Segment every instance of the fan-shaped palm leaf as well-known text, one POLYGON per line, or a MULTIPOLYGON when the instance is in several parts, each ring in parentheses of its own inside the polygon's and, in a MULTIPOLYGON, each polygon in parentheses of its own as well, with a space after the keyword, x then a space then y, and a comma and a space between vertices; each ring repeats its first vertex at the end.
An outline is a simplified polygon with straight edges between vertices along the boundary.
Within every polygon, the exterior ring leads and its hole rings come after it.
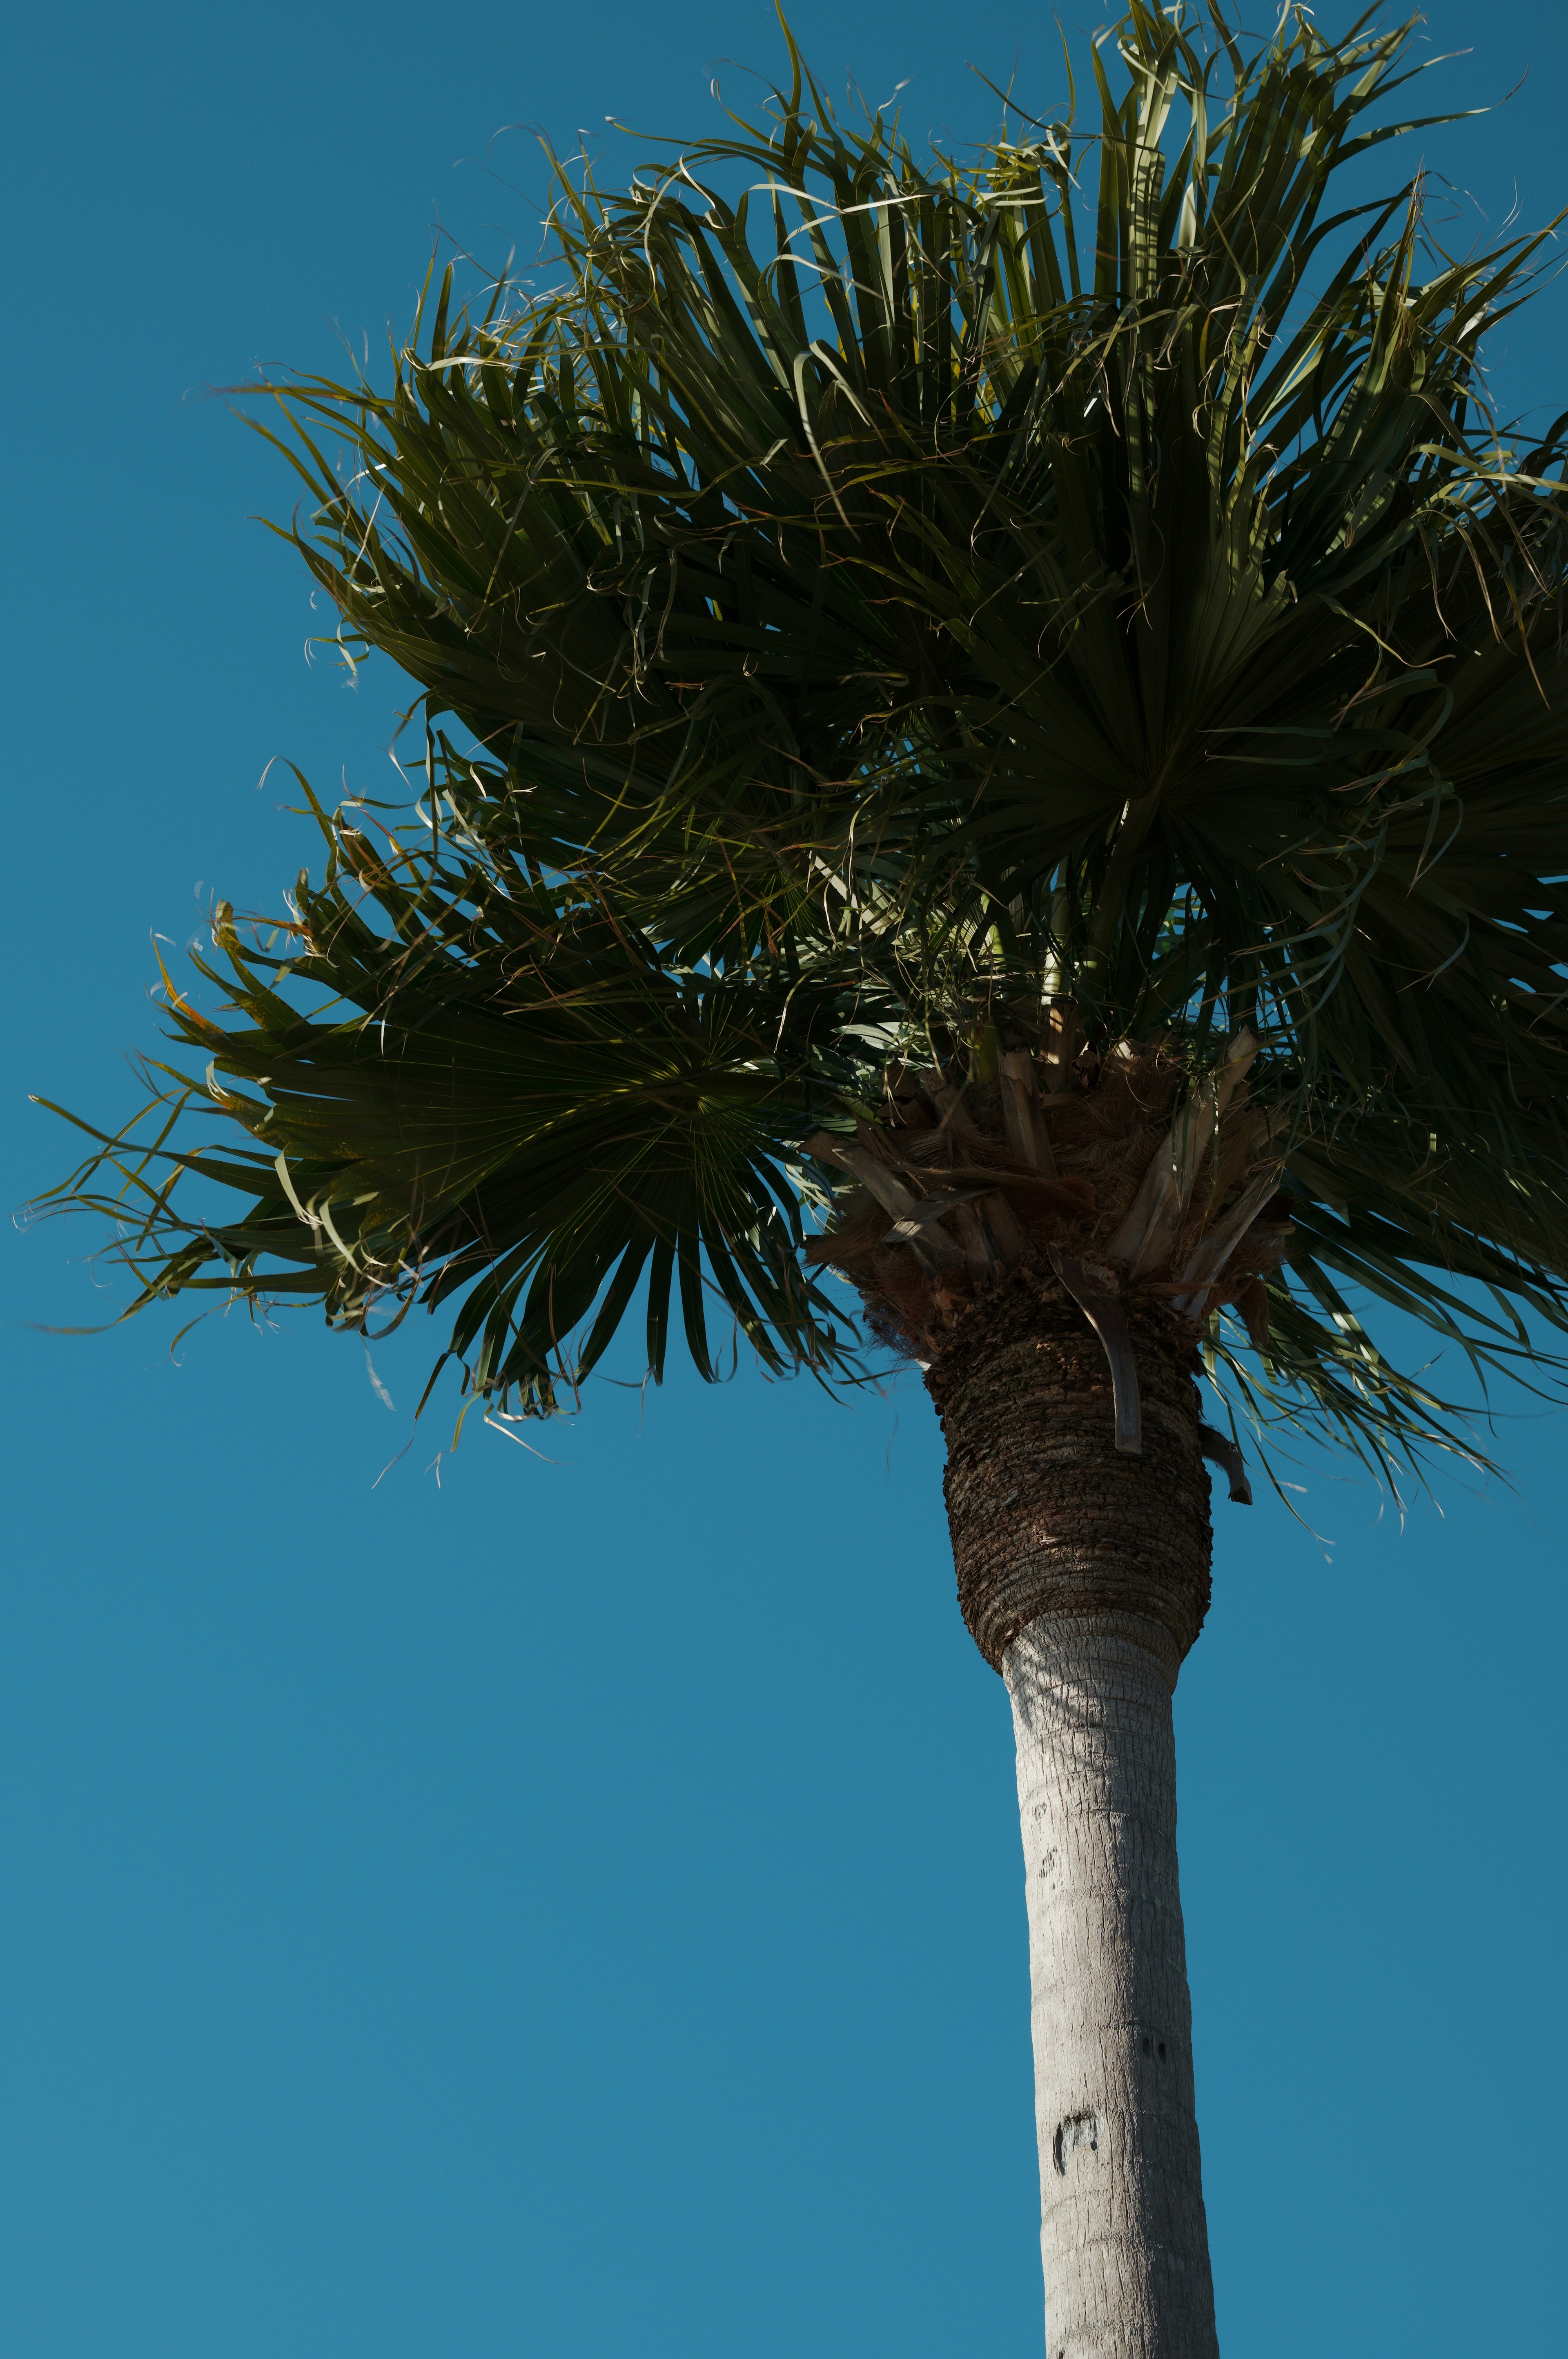
MULTIPOLYGON (((771 120, 684 149, 619 195, 558 179, 554 291, 454 315, 450 276, 386 390, 307 379, 276 390, 316 512, 293 536, 356 645, 387 653, 419 683, 431 733, 426 831, 376 863, 341 818, 328 832, 381 915, 360 909, 339 865, 302 899, 282 972, 341 1004, 307 1019, 223 920, 239 1029, 176 1006, 177 1029, 214 1057, 214 1102, 261 1145, 172 1167, 255 1191, 245 1216, 189 1219, 123 1138, 104 1151, 149 1194, 131 1247, 147 1296, 197 1285, 310 1295, 353 1321, 381 1294, 465 1295, 452 1339, 478 1387, 549 1406, 551 1369, 590 1365, 649 1274, 649 1363, 659 1366, 673 1270, 698 1364, 710 1367, 701 1269, 769 1364, 842 1365, 842 1339, 795 1266, 800 1204, 852 1178, 830 1142, 896 1162, 899 1076, 909 1060, 970 1089, 985 1160, 1006 1161, 996 1053, 1028 1051, 1049 1097, 1093 1088, 1122 1042, 1149 1078, 1211 1072, 1241 1026, 1262 1049, 1212 1148, 1230 1175, 1203 1214, 1216 1235, 1268 1175, 1293 1200, 1288 1260, 1257 1268, 1250 1363, 1217 1291, 1195 1298, 1213 1354, 1269 1411, 1323 1416, 1375 1452, 1445 1434, 1443 1405, 1376 1353, 1346 1288, 1410 1310, 1484 1366, 1530 1352, 1509 1297, 1564 1324, 1564 908, 1562 423, 1535 451, 1510 448, 1478 403, 1481 332, 1528 290, 1538 237, 1460 260, 1437 253, 1413 185, 1382 205, 1328 212, 1336 173, 1408 125, 1376 112, 1404 82, 1405 28, 1327 42, 1301 14, 1257 49, 1194 37, 1139 0, 1116 31, 1122 94, 1096 50, 1099 128, 1027 124, 973 164, 919 162, 893 122, 841 126, 797 58, 771 120)), ((1073 1249, 1105 1250, 1116 1222, 1103 1203, 1086 1222, 1053 1215, 1073 1249)), ((954 1205, 926 1223, 925 1249, 975 1217, 954 1205)), ((102 1156, 63 1192, 106 1201, 102 1156)), ((920 1319, 870 1291, 908 1342, 920 1319)))

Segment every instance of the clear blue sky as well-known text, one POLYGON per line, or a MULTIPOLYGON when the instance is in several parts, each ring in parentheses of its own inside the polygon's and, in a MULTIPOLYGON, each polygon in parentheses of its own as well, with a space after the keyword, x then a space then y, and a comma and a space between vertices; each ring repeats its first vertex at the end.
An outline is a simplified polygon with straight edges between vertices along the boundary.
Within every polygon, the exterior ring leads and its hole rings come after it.
MULTIPOLYGON (((1024 1917, 1006 1699, 954 1609, 934 1422, 916 1384, 839 1408, 805 1386, 592 1390, 579 1423, 533 1435, 553 1464, 472 1430, 454 1458, 441 1403, 398 1461, 433 1341, 423 1321, 376 1355, 388 1410, 354 1342, 213 1319, 169 1362, 167 1323, 67 1342, 25 1323, 102 1316, 82 1232, 52 1224, 10 1240, 0 1266, 6 1549, 0 1623, 0 2343, 13 2359, 1034 2359, 1040 2339, 1024 1917)), ((356 693, 301 651, 321 619, 290 556, 247 519, 293 498, 279 465, 200 388, 404 327, 437 223, 486 257, 529 241, 540 174, 521 120, 565 143, 614 114, 658 129, 706 125, 716 60, 779 58, 768 6, 279 5, 38 10, 8 35, 5 679, 13 1013, 4 1029, 4 1198, 14 1206, 64 1169, 70 1141, 27 1091, 118 1115, 131 1103, 125 1050, 154 1040, 152 932, 188 941, 214 886, 243 906, 273 901, 313 847, 265 765, 292 756, 323 793, 386 790, 395 682, 372 669, 356 693)), ((1179 1690, 1182 1852, 1207 2189, 1225 2359, 1465 2359, 1562 2347, 1563 1416, 1502 1425, 1518 1491, 1447 1486, 1406 1522, 1320 1463, 1300 1470, 1326 1553, 1273 1502, 1218 1512, 1215 1609, 1179 1690)), ((1435 104, 1510 103, 1421 146, 1491 223, 1560 201, 1563 27, 1547 0, 1440 1, 1432 39, 1475 54, 1433 79, 1435 104)), ((893 0, 798 0, 794 22, 820 68, 962 137, 990 123, 967 59, 1049 105, 1062 82, 1050 16, 893 0)), ((1504 399, 1563 406, 1563 288, 1498 337, 1504 399)))

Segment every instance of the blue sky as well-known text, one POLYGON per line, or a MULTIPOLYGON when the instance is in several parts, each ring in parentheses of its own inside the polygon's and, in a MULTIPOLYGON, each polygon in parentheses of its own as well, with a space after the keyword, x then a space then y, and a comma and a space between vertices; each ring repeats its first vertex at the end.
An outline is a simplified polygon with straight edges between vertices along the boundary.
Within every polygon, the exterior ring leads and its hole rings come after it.
MULTIPOLYGON (((1040 2348, 1024 1923, 1006 1698, 956 1616, 933 1419, 914 1382, 841 1406, 804 1386, 591 1389, 580 1421, 530 1435, 547 1459, 429 1411, 401 1457, 435 1337, 421 1321, 376 1353, 387 1407, 354 1342, 213 1319, 169 1359, 168 1324, 70 1341, 29 1326, 104 1316, 81 1230, 50 1223, 11 1237, 0 1273, 8 1538, 0 1614, 0 2343, 17 2359, 948 2359, 1040 2348)), ((710 123, 709 79, 779 60, 772 11, 327 5, 60 9, 13 29, 5 508, 14 1022, 5 1027, 5 1201, 16 1206, 63 1170, 70 1142, 27 1091, 116 1115, 132 1101, 126 1051, 154 1042, 152 935, 189 941, 214 887, 243 906, 272 902, 314 848, 267 764, 294 758, 324 794, 386 791, 397 682, 372 666, 355 690, 303 648, 322 622, 295 560, 251 519, 293 500, 282 468, 205 388, 402 330, 437 229, 487 259, 529 239, 541 175, 525 122, 566 143, 611 114, 659 129, 710 123)), ((1498 1433, 1516 1488, 1444 1485, 1406 1519, 1323 1462, 1296 1470, 1326 1550, 1273 1501, 1217 1512, 1215 1607, 1178 1691, 1182 1852, 1207 2190, 1225 2359, 1550 2350, 1562 2342, 1563 1417, 1517 1397, 1498 1433)), ((1452 189, 1457 242, 1560 201, 1563 32, 1554 8, 1430 10, 1432 46, 1475 51, 1434 78, 1433 106, 1508 104, 1421 143, 1452 189)), ((1049 16, 811 0, 792 18, 811 58, 959 138, 991 123, 967 60, 1049 106, 1062 81, 1049 16)), ((1497 335, 1503 406, 1563 406, 1563 286, 1497 335)))

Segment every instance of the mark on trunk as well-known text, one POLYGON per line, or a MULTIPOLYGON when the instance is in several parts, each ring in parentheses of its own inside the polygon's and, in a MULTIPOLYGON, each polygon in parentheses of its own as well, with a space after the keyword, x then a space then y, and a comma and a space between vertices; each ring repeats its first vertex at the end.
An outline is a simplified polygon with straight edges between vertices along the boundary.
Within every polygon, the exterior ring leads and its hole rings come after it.
POLYGON ((1098 2151, 1098 2118, 1092 2111, 1064 2120, 1060 2123, 1054 2136, 1052 2149, 1054 2166, 1059 2175, 1066 2177, 1068 2157, 1075 2148, 1083 2147, 1098 2151))

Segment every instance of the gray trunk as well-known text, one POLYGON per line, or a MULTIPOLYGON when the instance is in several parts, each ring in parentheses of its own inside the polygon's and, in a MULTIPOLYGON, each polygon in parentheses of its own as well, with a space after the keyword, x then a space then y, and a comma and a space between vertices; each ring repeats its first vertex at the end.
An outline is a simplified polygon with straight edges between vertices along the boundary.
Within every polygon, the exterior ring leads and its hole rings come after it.
POLYGON ((1048 2359, 1218 2359, 1200 2166, 1184 1941, 1178 1878, 1171 1693, 1181 1656, 1164 1630, 1138 1614, 1048 1614, 1029 1622, 1007 1649, 1001 1664, 1013 1705, 1029 1920, 1048 2359))

